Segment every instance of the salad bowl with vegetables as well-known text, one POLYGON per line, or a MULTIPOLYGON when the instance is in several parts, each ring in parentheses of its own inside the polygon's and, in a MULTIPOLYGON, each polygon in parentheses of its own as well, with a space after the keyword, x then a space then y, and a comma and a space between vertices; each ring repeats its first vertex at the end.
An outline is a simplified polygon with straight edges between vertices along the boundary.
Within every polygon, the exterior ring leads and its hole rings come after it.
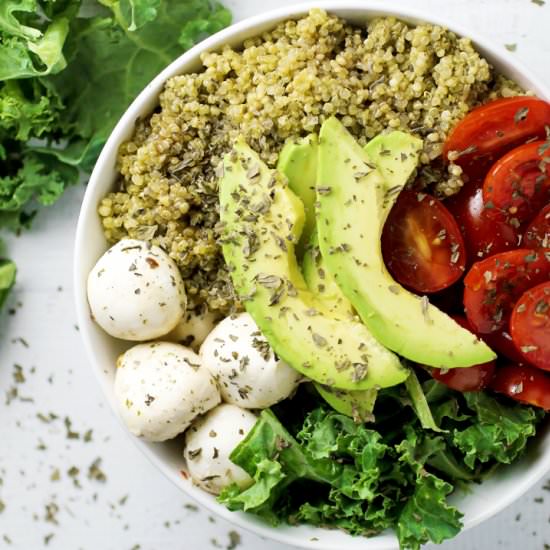
POLYGON ((550 408, 550 145, 550 92, 504 53, 475 38, 476 52, 458 28, 428 27, 443 40, 433 56, 448 80, 442 88, 421 76, 430 56, 411 57, 426 41, 414 29, 440 22, 414 11, 396 13, 380 6, 326 4, 281 10, 239 23, 200 44, 168 67, 142 92, 117 125, 100 157, 89 184, 77 230, 75 270, 79 323, 88 352, 110 404, 140 447, 171 480, 211 510, 262 535, 305 548, 418 548, 428 541, 441 542, 499 511, 535 483, 550 467, 546 413, 550 408), (357 87, 368 117, 337 86, 338 102, 316 88, 311 65, 285 88, 251 79, 248 94, 234 95, 227 82, 247 72, 245 59, 269 44, 270 56, 260 58, 268 65, 279 55, 275 43, 286 52, 272 73, 288 82, 288 43, 311 39, 329 47, 339 35, 344 49, 319 70, 329 72, 324 84, 357 87), (449 67, 465 56, 448 53, 455 47, 471 56, 464 80, 486 79, 478 96, 441 99, 437 94, 460 85, 449 67), (208 91, 203 103, 184 103, 169 124, 162 126, 167 95, 178 85, 192 95, 199 85, 208 91), (269 105, 281 96, 294 98, 285 104, 288 114, 273 119, 245 115, 234 124, 247 105, 269 105), (366 43, 368 48, 387 29, 397 38, 382 57, 354 56, 366 43), (384 85, 383 60, 393 55, 397 66, 384 85), (305 97, 300 127, 287 122, 300 111, 300 97, 305 97), (194 261, 205 250, 217 263, 194 261), (393 87, 396 98, 392 116, 387 91, 393 87), (184 248, 198 234, 214 237, 184 248), (214 113, 203 130, 199 123, 203 113, 214 113), (173 139, 181 122, 185 145, 173 139), (399 80, 411 77, 410 97, 399 80), (414 118, 426 107, 423 126, 414 118), (291 95, 306 82, 302 96, 291 95), (199 136, 185 143, 185 132, 199 136))

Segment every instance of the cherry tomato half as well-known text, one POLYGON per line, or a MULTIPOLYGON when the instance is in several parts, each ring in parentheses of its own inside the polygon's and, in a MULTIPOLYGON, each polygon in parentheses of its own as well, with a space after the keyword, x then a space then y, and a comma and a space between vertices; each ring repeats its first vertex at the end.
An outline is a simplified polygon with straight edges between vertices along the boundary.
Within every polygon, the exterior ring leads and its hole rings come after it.
POLYGON ((497 368, 493 379, 490 385, 491 389, 497 392, 508 396, 517 401, 540 407, 546 410, 550 410, 550 376, 538 369, 525 365, 518 365, 511 364, 497 368))
POLYGON ((396 280, 417 292, 426 293, 435 292, 448 287, 461 277, 465 269, 465 245, 456 221, 441 202, 430 195, 408 191, 402 191, 389 215, 382 234, 382 249, 386 265, 396 280))
POLYGON ((550 370, 550 282, 545 282, 526 291, 517 302, 513 310, 510 320, 510 330, 515 345, 529 363, 544 370, 550 370))
POLYGON ((516 248, 519 241, 517 231, 506 220, 504 215, 499 219, 488 216, 484 208, 482 187, 477 181, 471 179, 459 192, 444 203, 455 218, 463 235, 469 262, 473 262, 492 254, 516 248))
POLYGON ((465 118, 460 121, 451 133, 444 145, 444 157, 448 159, 450 151, 456 151, 460 156, 454 161, 461 166, 469 176, 483 174, 487 167, 504 153, 532 138, 544 139, 546 134, 545 126, 550 126, 550 104, 534 97, 519 96, 511 98, 498 99, 485 104, 471 111, 465 118))
POLYGON ((484 181, 483 188, 483 198, 486 212, 490 215, 494 213, 498 216, 505 215, 511 224, 517 227, 522 223, 531 219, 550 199, 550 142, 537 141, 517 147, 498 160, 491 168, 484 181))
POLYGON ((543 208, 531 223, 530 223, 523 236, 522 244, 524 247, 535 248, 540 248, 538 247, 546 248, 550 247, 550 204, 549 204, 543 208))
MULTIPOLYGON (((462 392, 480 391, 487 387, 492 379, 497 361, 491 361, 486 363, 465 368, 456 368, 445 370, 435 368, 431 369, 431 375, 437 380, 443 383, 452 389, 462 392)), ((466 317, 458 315, 452 315, 453 319, 464 328, 473 332, 472 328, 466 317)))
POLYGON ((528 289, 549 279, 550 275, 550 253, 546 253, 542 250, 524 249, 518 249, 493 255, 474 264, 465 277, 464 304, 467 318, 477 333, 484 334, 495 332, 506 327, 513 307, 518 298, 528 289))
POLYGON ((525 360, 523 356, 514 344, 511 336, 508 331, 507 327, 506 327, 498 331, 487 334, 481 334, 479 335, 489 347, 502 356, 517 363, 525 363, 525 360))

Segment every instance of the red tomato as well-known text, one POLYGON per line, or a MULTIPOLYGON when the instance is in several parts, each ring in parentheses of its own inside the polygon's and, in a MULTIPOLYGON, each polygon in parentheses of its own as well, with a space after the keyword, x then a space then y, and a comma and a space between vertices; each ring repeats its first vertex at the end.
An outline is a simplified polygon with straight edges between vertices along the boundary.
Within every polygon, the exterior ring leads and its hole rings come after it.
POLYGON ((399 282, 417 292, 426 293, 434 292, 449 287, 463 275, 465 268, 465 246, 456 221, 441 202, 430 195, 408 191, 402 191, 390 213, 382 234, 382 248, 384 259, 389 270, 399 282))
POLYGON ((483 197, 485 208, 490 216, 493 212, 499 217, 504 214, 511 225, 517 227, 522 223, 532 218, 550 199, 550 142, 537 141, 517 147, 498 160, 491 168, 484 181, 483 188, 483 197))
POLYGON ((448 158, 451 151, 456 151, 460 156, 454 161, 461 166, 469 176, 482 174, 492 162, 506 152, 532 138, 544 139, 546 134, 545 126, 550 126, 550 104, 542 100, 532 97, 521 96, 510 98, 494 100, 471 111, 465 118, 460 121, 451 133, 444 145, 443 157, 448 158))
POLYGON ((550 275, 550 253, 528 249, 518 249, 494 255, 474 264, 465 277, 464 304, 467 317, 477 333, 486 334, 498 331, 506 326, 513 307, 518 298, 528 289, 540 283, 548 280, 550 275))
POLYGON ((468 259, 471 263, 489 255, 515 248, 519 241, 517 232, 510 224, 506 223, 504 215, 499 220, 488 216, 484 208, 482 189, 480 184, 473 180, 466 184, 456 195, 447 200, 445 204, 456 219, 464 237, 468 259))
MULTIPOLYGON (((462 392, 480 391, 488 386, 493 376, 496 363, 494 360, 486 363, 465 368, 455 368, 446 370, 434 368, 431 371, 432 377, 453 389, 462 392)), ((453 319, 464 328, 468 330, 473 331, 471 326, 466 317, 457 315, 452 315, 453 319)))
POLYGON ((544 370, 550 370, 550 282, 545 282, 526 291, 516 303, 510 321, 510 330, 515 345, 529 363, 544 370))
POLYGON ((511 336, 506 328, 499 331, 487 334, 480 334, 479 336, 495 351, 500 355, 504 356, 504 357, 517 363, 524 363, 525 361, 523 356, 515 346, 511 336))
POLYGON ((543 208, 531 223, 530 223, 523 236, 522 246, 533 248, 540 248, 538 247, 546 248, 550 247, 550 204, 549 204, 543 208))
POLYGON ((540 407, 546 410, 550 410, 550 376, 543 372, 530 366, 509 364, 509 365, 498 367, 490 386, 493 390, 506 395, 517 401, 540 407))

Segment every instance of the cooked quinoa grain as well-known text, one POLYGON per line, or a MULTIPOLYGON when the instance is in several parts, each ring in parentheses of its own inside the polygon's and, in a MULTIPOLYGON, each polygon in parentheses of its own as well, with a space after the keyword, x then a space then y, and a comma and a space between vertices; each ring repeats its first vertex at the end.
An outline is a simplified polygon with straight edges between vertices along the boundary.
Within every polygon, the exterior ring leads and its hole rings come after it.
POLYGON ((514 83, 498 75, 475 50, 470 41, 436 25, 425 24, 414 27, 393 18, 374 19, 365 27, 353 26, 320 10, 312 10, 306 18, 283 22, 273 30, 245 42, 241 52, 225 47, 222 52, 202 54, 203 72, 176 76, 169 80, 160 96, 160 105, 150 117, 137 123, 133 137, 119 148, 119 188, 105 197, 98 207, 106 238, 113 243, 126 236, 147 240, 165 249, 178 265, 185 281, 191 308, 205 303, 212 310, 228 313, 237 303, 217 239, 220 233, 215 168, 240 133, 270 166, 274 166, 284 141, 318 131, 323 120, 335 114, 362 143, 388 129, 400 129, 416 133, 424 139, 419 181, 435 187, 435 192, 443 196, 454 194, 462 185, 461 170, 457 165, 441 166, 437 160, 447 133, 475 105, 493 97, 516 95, 522 91, 514 83))

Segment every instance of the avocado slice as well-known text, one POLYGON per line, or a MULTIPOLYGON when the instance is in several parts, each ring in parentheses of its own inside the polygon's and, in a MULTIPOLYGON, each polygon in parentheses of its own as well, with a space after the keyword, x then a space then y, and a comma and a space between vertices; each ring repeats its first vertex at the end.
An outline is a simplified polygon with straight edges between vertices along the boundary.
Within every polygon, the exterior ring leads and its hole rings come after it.
POLYGON ((314 231, 304 255, 302 263, 302 272, 306 283, 311 292, 317 295, 319 301, 324 304, 324 310, 328 315, 332 315, 341 319, 353 319, 355 313, 351 304, 345 296, 330 273, 325 266, 320 252, 317 233, 314 231))
POLYGON ((378 393, 377 389, 362 390, 358 391, 340 390, 319 384, 315 382, 315 388, 323 399, 336 411, 352 418, 358 422, 368 422, 374 420, 373 411, 378 393))
MULTIPOLYGON (((355 315, 353 308, 323 264, 318 244, 318 237, 316 232, 315 207, 316 194, 315 190, 318 158, 318 138, 314 133, 296 142, 287 142, 280 154, 277 169, 287 177, 289 187, 302 201, 305 213, 305 223, 297 249, 297 256, 302 256, 302 273, 307 286, 312 293, 316 295, 323 313, 337 319, 353 319, 355 315)), ((313 383, 319 394, 335 411, 361 421, 371 420, 377 393, 376 389, 362 390, 340 390, 317 383, 313 383)))
POLYGON ((394 172, 391 182, 387 182, 366 153, 336 118, 330 118, 323 124, 320 134, 317 198, 318 203, 317 216, 320 249, 328 269, 365 324, 378 341, 395 352, 413 361, 434 367, 447 368, 466 367, 492 360, 496 356, 488 346, 429 302, 426 296, 419 297, 406 290, 391 277, 384 264, 381 251, 381 233, 388 213, 410 175, 411 166, 416 163, 420 141, 410 135, 409 140, 392 142, 391 134, 385 136, 389 168, 394 172), (414 163, 409 162, 409 155, 415 159, 414 163))
POLYGON ((322 263, 322 258, 319 250, 315 216, 316 186, 318 155, 318 138, 316 134, 311 134, 297 141, 288 141, 281 151, 276 169, 287 177, 289 187, 301 200, 304 206, 305 218, 304 227, 296 251, 297 257, 302 259, 302 272, 308 288, 326 305, 327 311, 337 313, 340 318, 347 318, 352 310, 351 305, 322 263))
POLYGON ((363 147, 370 165, 376 167, 382 175, 387 188, 392 188, 398 186, 403 186, 416 169, 418 164, 418 152, 422 145, 421 140, 401 131, 393 131, 386 134, 381 134, 372 139, 363 147), (401 157, 401 152, 405 152, 405 156, 401 157), (409 150, 413 154, 406 154, 409 150))
POLYGON ((296 254, 300 260, 306 251, 310 238, 315 229, 315 206, 316 196, 315 189, 317 177, 318 147, 318 139, 316 134, 311 134, 296 141, 287 141, 280 153, 276 169, 287 177, 289 187, 301 200, 304 206, 305 216, 304 230, 296 248, 296 254))
MULTIPOLYGON (((316 294, 319 302, 323 304, 325 314, 341 319, 355 319, 356 315, 350 302, 344 295, 329 272, 325 267, 319 250, 317 233, 314 232, 304 256, 302 266, 302 270, 306 284, 311 291, 316 294)), ((336 411, 362 422, 371 421, 373 417, 372 413, 376 399, 377 389, 360 390, 356 391, 349 390, 345 391, 315 383, 315 387, 320 395, 336 411)))
POLYGON ((355 390, 392 386, 404 382, 410 371, 402 366, 397 356, 378 343, 362 323, 349 320, 340 320, 324 314, 322 304, 307 287, 296 261, 294 249, 303 228, 304 214, 303 204, 287 186, 284 176, 268 168, 241 138, 235 145, 233 151, 224 157, 219 184, 220 215, 224 230, 222 241, 223 255, 229 267, 234 286, 246 309, 251 315, 274 350, 283 360, 310 379, 335 388, 355 390))

